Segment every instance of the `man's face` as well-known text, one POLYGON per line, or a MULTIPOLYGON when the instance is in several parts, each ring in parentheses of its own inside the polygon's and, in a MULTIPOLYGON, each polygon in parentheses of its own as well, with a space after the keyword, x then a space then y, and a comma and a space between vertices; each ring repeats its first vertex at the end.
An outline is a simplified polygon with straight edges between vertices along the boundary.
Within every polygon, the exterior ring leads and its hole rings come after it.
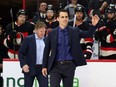
POLYGON ((47 18, 50 19, 54 16, 54 14, 53 10, 47 10, 47 18))
POLYGON ((58 22, 59 20, 59 25, 63 27, 66 27, 68 24, 69 19, 68 14, 67 12, 60 12, 59 17, 57 17, 58 22))
POLYGON ((43 38, 45 34, 46 29, 44 27, 42 28, 36 29, 35 31, 37 35, 39 38, 43 38))
POLYGON ((40 11, 45 12, 47 7, 47 4, 45 3, 41 3, 39 9, 40 11))
POLYGON ((71 3, 76 4, 78 0, 71 0, 71 3))
POLYGON ((83 12, 76 12, 76 20, 82 20, 83 18, 83 12))
POLYGON ((23 24, 25 23, 26 19, 26 15, 19 15, 17 19, 18 21, 18 23, 23 24))
POLYGON ((114 18, 115 17, 115 13, 107 13, 107 16, 109 20, 114 18))

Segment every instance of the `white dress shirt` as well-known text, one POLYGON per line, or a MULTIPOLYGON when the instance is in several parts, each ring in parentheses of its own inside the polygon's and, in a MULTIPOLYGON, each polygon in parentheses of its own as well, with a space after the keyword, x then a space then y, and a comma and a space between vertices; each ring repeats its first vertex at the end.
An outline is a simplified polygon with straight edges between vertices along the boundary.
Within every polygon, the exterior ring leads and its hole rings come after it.
POLYGON ((42 64, 43 59, 43 55, 45 44, 43 39, 45 38, 40 39, 37 35, 38 34, 35 34, 36 42, 36 64, 42 64))

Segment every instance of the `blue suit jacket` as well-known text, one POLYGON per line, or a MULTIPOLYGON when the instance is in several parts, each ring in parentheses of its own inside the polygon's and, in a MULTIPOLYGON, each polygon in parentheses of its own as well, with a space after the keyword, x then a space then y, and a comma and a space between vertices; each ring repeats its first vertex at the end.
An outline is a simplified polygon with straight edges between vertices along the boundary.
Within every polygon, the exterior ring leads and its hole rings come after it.
POLYGON ((19 57, 21 68, 26 64, 30 67, 29 68, 30 72, 28 72, 32 75, 36 74, 35 73, 36 63, 36 44, 35 35, 33 35, 35 34, 31 35, 25 38, 21 46, 20 47, 18 55, 19 57))
MULTIPOLYGON (((73 59, 74 57, 74 61, 77 67, 78 66, 86 65, 86 61, 84 57, 83 52, 81 48, 80 41, 81 38, 89 37, 93 36, 94 31, 95 33, 96 28, 93 26, 92 25, 88 31, 83 31, 77 28, 74 28, 70 26, 68 26, 68 35, 69 39, 70 51, 72 55, 73 59)), ((49 33, 48 36, 45 41, 45 48, 43 58, 43 68, 48 68, 48 72, 50 71, 55 61, 54 62, 56 55, 57 51, 58 31, 58 27, 56 28, 49 33)))

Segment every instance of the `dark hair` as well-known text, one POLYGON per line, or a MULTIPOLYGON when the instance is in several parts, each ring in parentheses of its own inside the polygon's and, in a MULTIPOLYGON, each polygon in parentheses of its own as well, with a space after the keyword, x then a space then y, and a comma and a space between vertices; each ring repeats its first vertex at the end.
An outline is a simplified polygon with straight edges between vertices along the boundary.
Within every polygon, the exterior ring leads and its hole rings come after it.
POLYGON ((82 12, 83 14, 82 20, 83 19, 85 19, 86 15, 86 14, 85 10, 83 6, 77 6, 75 9, 75 13, 78 12, 82 12))
POLYGON ((43 1, 39 2, 38 0, 38 6, 39 8, 42 3, 46 3, 47 6, 47 3, 43 1))
POLYGON ((69 14, 67 10, 63 9, 59 10, 57 13, 57 17, 61 16, 60 15, 60 12, 64 12, 68 14, 69 17, 69 14))

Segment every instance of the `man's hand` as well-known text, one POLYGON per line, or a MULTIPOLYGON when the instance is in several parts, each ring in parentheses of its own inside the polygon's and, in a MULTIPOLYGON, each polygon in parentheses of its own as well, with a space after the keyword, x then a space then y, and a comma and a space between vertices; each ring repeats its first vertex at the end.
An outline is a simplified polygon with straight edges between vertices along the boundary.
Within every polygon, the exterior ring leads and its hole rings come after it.
POLYGON ((95 26, 97 25, 100 19, 98 15, 94 15, 93 17, 92 15, 92 25, 95 26))
POLYGON ((43 68, 42 71, 43 76, 45 76, 46 78, 47 74, 47 68, 43 68))
POLYGON ((23 71, 27 73, 28 71, 29 73, 29 66, 28 65, 24 65, 22 69, 23 71))

